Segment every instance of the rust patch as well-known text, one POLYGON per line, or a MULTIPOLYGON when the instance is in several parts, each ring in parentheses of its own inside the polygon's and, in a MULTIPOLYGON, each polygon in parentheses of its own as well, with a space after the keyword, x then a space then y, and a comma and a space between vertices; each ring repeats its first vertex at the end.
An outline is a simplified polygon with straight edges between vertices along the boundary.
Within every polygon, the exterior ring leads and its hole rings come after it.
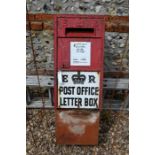
POLYGON ((99 120, 99 111, 73 110, 56 110, 56 139, 58 144, 74 144, 89 145, 93 145, 98 143, 98 138, 99 120))

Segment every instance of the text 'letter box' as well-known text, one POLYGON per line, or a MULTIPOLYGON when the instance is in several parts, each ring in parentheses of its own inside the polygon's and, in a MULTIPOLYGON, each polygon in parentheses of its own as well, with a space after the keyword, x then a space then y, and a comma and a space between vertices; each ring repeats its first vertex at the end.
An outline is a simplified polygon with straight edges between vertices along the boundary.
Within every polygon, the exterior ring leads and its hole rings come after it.
POLYGON ((99 116, 102 103, 102 96, 103 74, 103 61, 104 33, 104 24, 103 17, 91 15, 58 15, 55 17, 54 36, 54 41, 55 71, 54 75, 55 79, 54 88, 54 100, 56 112, 56 140, 58 144, 72 144, 93 145, 98 143, 99 116))

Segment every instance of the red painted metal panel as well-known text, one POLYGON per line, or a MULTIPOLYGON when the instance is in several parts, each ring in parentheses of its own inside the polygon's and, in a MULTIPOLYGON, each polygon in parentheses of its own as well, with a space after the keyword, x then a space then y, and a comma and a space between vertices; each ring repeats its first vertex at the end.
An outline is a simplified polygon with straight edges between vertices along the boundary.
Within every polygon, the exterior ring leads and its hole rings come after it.
MULTIPOLYGON (((54 40, 55 48, 55 78, 57 79, 57 72, 61 70, 61 71, 65 70, 72 71, 95 71, 100 72, 100 102, 99 108, 101 109, 102 97, 103 76, 104 53, 103 49, 104 45, 104 21, 102 17, 100 16, 91 15, 87 16, 83 15, 59 15, 55 17, 55 29, 54 33, 55 41, 54 40), (91 58, 90 62, 91 62, 90 66, 71 66, 70 63, 70 42, 77 42, 75 41, 82 42, 90 42, 91 44, 91 58), (72 28, 69 31, 70 35, 67 35, 66 27, 67 28, 72 28), (78 28, 76 29, 72 29, 73 28, 78 28)), ((55 107, 57 107, 57 100, 58 94, 57 81, 56 79, 55 81, 54 94, 55 107)))
MULTIPOLYGON (((104 31, 105 27, 103 17, 101 16, 87 15, 59 15, 55 16, 54 27, 54 74, 54 103, 56 111, 56 139, 58 144, 71 144, 92 145, 96 145, 98 142, 99 118, 99 108, 101 111, 102 101, 103 73, 104 55, 104 31), (74 106, 75 110, 71 109, 71 106, 66 109, 61 108, 61 106, 58 107, 58 97, 60 98, 60 93, 58 93, 58 72, 61 73, 60 77, 62 77, 62 73, 68 74, 70 76, 71 82, 66 85, 68 90, 68 84, 81 81, 85 79, 85 84, 87 84, 87 89, 90 84, 88 80, 91 74, 97 77, 98 83, 94 85, 94 88, 97 88, 97 97, 100 96, 96 100, 97 102, 99 98, 99 105, 95 106, 96 110, 92 110, 88 109, 87 110, 79 109, 79 100, 78 105, 74 106), (82 54, 82 52, 85 53, 85 57, 79 58, 82 54), (68 72, 62 72, 66 70, 68 72), (80 47, 76 48, 80 45, 80 47)), ((68 104, 63 100, 59 101, 63 108, 64 107, 70 104, 68 100, 68 104), (62 104, 61 104, 62 101, 66 104, 62 104)), ((86 98, 80 98, 86 103, 86 99, 90 99, 87 94, 86 98)), ((59 79, 60 88, 64 89, 66 87, 63 87, 59 79)), ((84 81, 82 83, 84 89, 85 88, 84 81)), ((73 94, 72 97, 73 97, 78 94, 73 94)), ((82 108, 86 107, 81 106, 82 108)), ((73 105, 73 99, 72 103, 73 105)))
POLYGON ((77 71, 86 70, 90 71, 95 70, 96 70, 100 71, 102 67, 103 61, 103 53, 102 49, 103 43, 101 39, 99 38, 64 38, 59 38, 58 41, 58 63, 58 69, 73 70, 77 71), (70 42, 90 42, 91 44, 91 61, 90 66, 74 66, 70 65, 70 51, 69 53, 70 47, 70 42))
POLYGON ((101 20, 89 18, 83 17, 84 18, 78 17, 76 18, 59 18, 58 21, 58 37, 81 37, 79 38, 88 37, 86 38, 91 37, 102 37, 103 31, 103 19, 101 20), (68 35, 67 30, 70 30, 70 35, 68 35), (80 35, 78 35, 78 32, 77 34, 78 31, 80 35), (83 32, 80 33, 80 31, 81 31, 83 32))

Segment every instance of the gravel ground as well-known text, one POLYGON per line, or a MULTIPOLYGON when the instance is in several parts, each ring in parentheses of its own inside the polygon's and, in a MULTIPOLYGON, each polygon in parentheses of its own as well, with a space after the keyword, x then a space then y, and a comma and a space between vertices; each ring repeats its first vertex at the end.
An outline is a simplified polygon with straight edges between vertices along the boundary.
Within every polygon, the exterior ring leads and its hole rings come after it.
POLYGON ((56 140, 55 135, 55 115, 54 110, 51 110, 27 109, 27 131, 26 129, 27 135, 27 155, 128 155, 129 149, 129 134, 128 127, 129 129, 128 118, 128 112, 123 112, 105 111, 101 112, 100 126, 99 141, 99 145, 97 146, 83 146, 57 145, 55 144, 56 140))

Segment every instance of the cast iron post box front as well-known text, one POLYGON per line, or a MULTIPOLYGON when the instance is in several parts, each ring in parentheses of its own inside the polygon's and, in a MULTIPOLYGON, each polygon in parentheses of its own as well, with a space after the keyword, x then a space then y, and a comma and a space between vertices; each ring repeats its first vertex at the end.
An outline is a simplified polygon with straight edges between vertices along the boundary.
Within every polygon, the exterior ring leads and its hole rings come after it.
POLYGON ((102 96, 103 76, 103 72, 104 36, 104 23, 103 19, 99 16, 91 15, 56 15, 54 22, 54 50, 55 70, 54 75, 55 79, 54 88, 54 101, 56 113, 56 142, 59 144, 73 144, 90 145, 94 145, 98 143, 99 117, 102 104, 102 96))

